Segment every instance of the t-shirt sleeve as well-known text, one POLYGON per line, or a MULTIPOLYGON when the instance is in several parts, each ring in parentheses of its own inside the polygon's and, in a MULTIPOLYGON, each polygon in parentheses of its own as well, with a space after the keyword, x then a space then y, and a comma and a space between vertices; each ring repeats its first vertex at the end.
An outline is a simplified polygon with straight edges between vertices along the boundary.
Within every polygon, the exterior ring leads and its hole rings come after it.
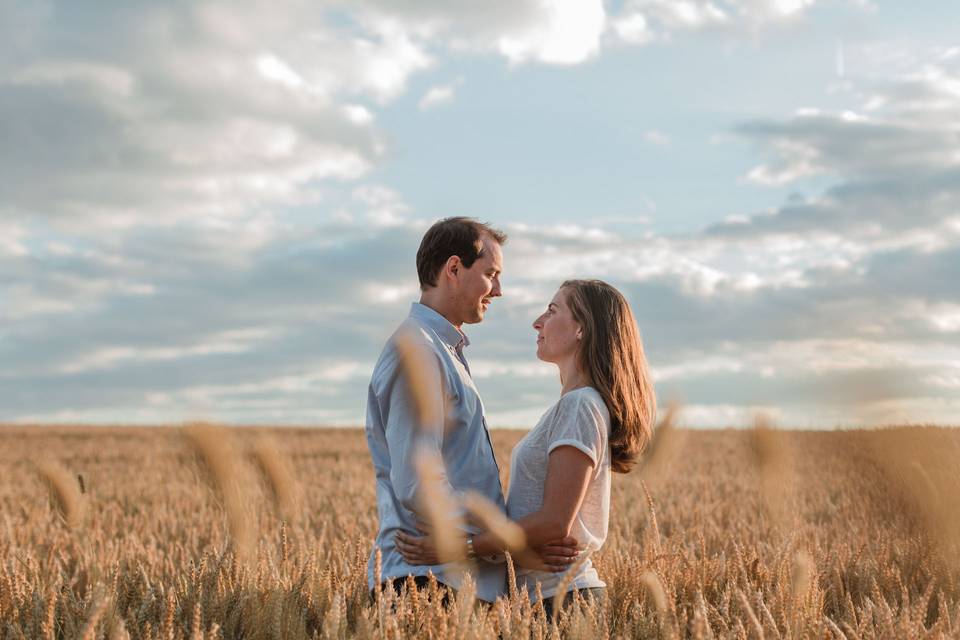
POLYGON ((575 397, 566 400, 558 413, 556 421, 551 432, 548 453, 561 446, 573 446, 588 456, 596 467, 602 457, 602 451, 607 441, 608 423, 605 407, 601 407, 598 403, 603 402, 590 395, 578 392, 575 397))

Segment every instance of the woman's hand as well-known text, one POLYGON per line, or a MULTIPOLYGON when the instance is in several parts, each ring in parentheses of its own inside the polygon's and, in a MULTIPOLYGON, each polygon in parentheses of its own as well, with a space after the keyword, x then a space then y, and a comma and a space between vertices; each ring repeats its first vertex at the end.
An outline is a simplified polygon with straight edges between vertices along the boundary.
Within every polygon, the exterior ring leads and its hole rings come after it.
POLYGON ((435 542, 430 534, 422 535, 413 535, 399 530, 395 535, 395 546, 407 563, 411 565, 440 565, 435 542))
POLYGON ((557 573, 565 572, 570 566, 578 560, 580 553, 576 538, 568 537, 563 539, 552 541, 541 546, 517 551, 511 554, 517 564, 526 569, 557 573))
POLYGON ((548 542, 534 549, 542 562, 549 567, 548 571, 561 572, 565 571, 578 560, 581 552, 577 539, 571 536, 548 542))
MULTIPOLYGON (((562 573, 578 560, 580 552, 576 538, 569 536, 562 539, 552 541, 538 547, 513 552, 512 556, 518 565, 524 568, 547 572, 562 573)), ((395 546, 407 563, 414 566, 421 565, 441 565, 437 552, 435 541, 430 533, 415 535, 399 530, 395 535, 395 546)))

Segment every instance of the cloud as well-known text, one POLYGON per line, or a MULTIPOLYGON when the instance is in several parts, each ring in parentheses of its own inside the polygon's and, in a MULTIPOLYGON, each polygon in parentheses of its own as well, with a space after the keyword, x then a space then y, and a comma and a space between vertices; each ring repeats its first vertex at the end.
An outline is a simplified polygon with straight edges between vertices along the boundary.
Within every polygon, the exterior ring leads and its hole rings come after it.
MULTIPOLYGON (((95 220, 104 227, 119 228, 145 223, 164 224, 199 215, 227 220, 286 206, 302 206, 322 200, 325 184, 361 179, 375 169, 389 148, 370 105, 385 106, 405 92, 410 78, 434 67, 437 56, 470 52, 500 55, 513 64, 577 64, 599 55, 610 22, 601 0, 497 0, 479 7, 470 2, 401 2, 340 0, 320 10, 307 0, 289 0, 282 11, 262 0, 162 5, 142 1, 126 3, 122 10, 96 13, 71 29, 71 7, 60 3, 4 6, 5 24, 16 28, 3 39, 0 90, 0 187, 8 217, 46 216, 62 229, 81 230, 95 220)), ((713 5, 687 2, 682 10, 655 2, 636 5, 652 15, 670 11, 710 12, 713 5)), ((436 85, 424 95, 420 106, 428 109, 452 97, 454 85, 436 85)), ((748 3, 724 3, 725 12, 742 18, 760 9, 748 3)), ((616 21, 614 29, 636 37, 643 18, 616 21)), ((769 14, 790 13, 774 7, 769 14)))
POLYGON ((600 39, 605 27, 605 10, 601 0, 549 0, 541 3, 544 13, 539 23, 529 25, 521 31, 502 35, 498 41, 498 50, 514 63, 534 61, 557 64, 576 64, 596 55, 600 48, 600 39))
POLYGON ((644 140, 653 145, 662 147, 669 145, 671 141, 669 136, 663 132, 655 129, 651 129, 644 132, 643 136, 644 140))
POLYGON ((919 71, 913 67, 886 81, 860 79, 864 108, 859 112, 846 111, 833 113, 808 108, 784 119, 753 120, 736 127, 735 132, 774 157, 750 170, 746 179, 762 184, 787 184, 814 175, 835 183, 819 196, 788 202, 771 213, 766 212, 715 225, 706 231, 709 236, 730 238, 790 236, 809 243, 814 238, 849 238, 854 231, 858 241, 873 250, 913 247, 919 251, 937 251, 956 245, 960 220, 960 139, 960 63, 952 57, 936 56, 935 61, 926 61, 919 71))
MULTIPOLYGON (((165 235, 133 229, 92 243, 83 251, 46 250, 7 258, 4 273, 31 285, 33 296, 62 304, 41 309, 14 295, 6 310, 7 341, 0 346, 0 358, 11 365, 0 381, 5 410, 0 419, 111 418, 157 422, 202 416, 230 421, 357 424, 362 418, 365 380, 381 346, 417 294, 413 256, 428 222, 402 218, 390 226, 321 224, 311 230, 276 228, 268 238, 235 252, 244 235, 185 222, 165 235)), ((960 298, 952 283, 960 262, 959 250, 922 253, 907 249, 869 254, 845 267, 813 269, 798 255, 797 282, 785 282, 766 253, 743 257, 744 249, 710 237, 651 238, 645 230, 615 235, 601 228, 562 228, 512 225, 506 252, 503 298, 496 300, 484 324, 466 328, 473 342, 469 355, 495 425, 529 425, 554 398, 556 370, 535 360, 531 322, 565 277, 604 277, 625 292, 637 315, 662 400, 678 396, 699 407, 697 417, 716 404, 716 414, 701 425, 724 423, 732 413, 723 407, 781 407, 783 419, 797 421, 833 385, 846 384, 850 394, 835 391, 815 422, 882 418, 890 398, 881 391, 863 396, 881 380, 913 380, 894 396, 909 404, 916 396, 949 397, 957 357, 949 332, 960 298)), ((376 218, 378 207, 398 205, 398 195, 382 187, 355 194, 352 206, 358 220, 376 218)), ((942 409, 932 407, 912 417, 942 418, 942 409)), ((773 245, 768 256, 791 250, 773 245)), ((29 229, 23 243, 37 244, 29 229)))
POLYGON ((814 6, 816 0, 627 0, 610 20, 612 30, 621 41, 631 44, 641 44, 660 39, 668 39, 674 34, 707 30, 714 30, 734 32, 753 31, 794 22, 814 6))
POLYGON ((318 199, 317 182, 353 180, 368 173, 385 149, 371 112, 355 100, 390 101, 404 90, 408 76, 429 66, 432 60, 400 24, 371 18, 355 33, 332 26, 311 4, 294 2, 284 12, 252 0, 241 7, 219 3, 163 7, 149 3, 130 3, 121 11, 104 13, 97 22, 73 30, 69 38, 58 37, 55 27, 69 9, 58 4, 34 21, 34 47, 24 47, 0 84, 0 183, 6 209, 14 216, 47 216, 63 228, 78 219, 116 226, 166 224, 188 216, 243 217, 255 208, 304 204, 318 199), (103 33, 115 34, 105 48, 103 33))
POLYGON ((456 89, 463 81, 459 81, 450 84, 434 86, 427 91, 418 102, 418 107, 422 110, 426 110, 434 108, 438 106, 451 103, 453 101, 456 89))
MULTIPOLYGON (((174 421, 197 417, 243 422, 356 423, 362 421, 366 379, 383 343, 417 295, 414 254, 429 221, 377 170, 391 151, 379 115, 413 86, 425 86, 424 108, 454 94, 457 84, 411 83, 453 54, 498 56, 512 64, 578 64, 600 54, 606 34, 639 43, 701 29, 752 29, 794 22, 810 9, 812 2, 628 2, 611 18, 601 2, 383 2, 299 3, 279 11, 268 2, 163 6, 144 2, 89 17, 70 39, 56 31, 73 17, 66 5, 4 6, 0 93, 0 315, 5 339, 0 342, 0 420, 174 421)), ((535 360, 531 322, 564 278, 603 277, 624 291, 636 312, 662 399, 683 397, 691 407, 686 421, 705 425, 744 421, 758 407, 791 424, 948 419, 959 407, 955 339, 960 323, 960 190, 958 56, 940 52, 933 61, 904 65, 892 80, 845 75, 861 104, 854 111, 807 110, 740 123, 733 132, 758 150, 763 159, 745 170, 745 186, 824 184, 811 195, 795 195, 770 211, 744 212, 703 230, 671 235, 658 234, 631 216, 597 218, 581 225, 508 223, 503 298, 496 300, 484 325, 468 327, 471 361, 494 425, 529 425, 557 397, 556 370, 535 360)), ((669 144, 664 134, 652 129, 643 136, 650 144, 669 144)))

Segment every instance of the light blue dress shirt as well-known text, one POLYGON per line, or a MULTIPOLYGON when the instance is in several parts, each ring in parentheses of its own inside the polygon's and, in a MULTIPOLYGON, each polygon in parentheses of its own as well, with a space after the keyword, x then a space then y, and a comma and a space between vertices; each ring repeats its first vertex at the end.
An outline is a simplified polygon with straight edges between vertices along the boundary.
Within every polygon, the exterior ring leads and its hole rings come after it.
MULTIPOLYGON (((462 350, 469 342, 464 334, 437 312, 423 304, 413 303, 409 316, 388 341, 375 367, 369 387, 365 432, 375 471, 379 529, 368 565, 368 583, 371 590, 375 584, 375 556, 377 547, 381 550, 381 579, 385 581, 399 577, 427 575, 431 570, 438 580, 457 589, 463 577, 450 565, 408 565, 395 547, 394 535, 399 530, 417 533, 415 512, 426 519, 417 501, 420 482, 415 469, 414 458, 419 446, 431 447, 438 451, 444 463, 443 477, 449 491, 456 496, 468 490, 479 492, 505 510, 502 488, 481 400, 462 350), (402 332, 413 338, 426 355, 426 361, 437 366, 433 380, 438 380, 437 398, 444 410, 437 416, 444 424, 419 426, 416 406, 410 392, 408 379, 401 368, 396 337, 402 332)), ((478 560, 471 572, 476 583, 478 598, 491 602, 505 591, 505 564, 478 560)), ((468 533, 479 533, 478 529, 465 525, 468 533)))

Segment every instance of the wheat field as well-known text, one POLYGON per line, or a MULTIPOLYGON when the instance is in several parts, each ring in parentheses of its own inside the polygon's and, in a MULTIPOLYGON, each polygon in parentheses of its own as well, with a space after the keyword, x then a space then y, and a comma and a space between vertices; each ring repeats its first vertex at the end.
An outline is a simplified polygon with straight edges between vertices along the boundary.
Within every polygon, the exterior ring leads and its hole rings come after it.
MULTIPOLYGON (((614 475, 610 535, 594 561, 608 588, 608 599, 599 605, 576 602, 552 621, 515 591, 492 606, 477 604, 468 586, 443 607, 434 591, 391 594, 371 601, 366 585, 366 563, 376 525, 373 475, 361 429, 332 429, 0 427, 0 638, 497 638, 960 638, 960 563, 958 559, 960 430, 908 427, 876 431, 818 432, 661 430, 640 468, 625 476, 614 475)), ((494 443, 503 473, 519 431, 494 431, 494 443)))

